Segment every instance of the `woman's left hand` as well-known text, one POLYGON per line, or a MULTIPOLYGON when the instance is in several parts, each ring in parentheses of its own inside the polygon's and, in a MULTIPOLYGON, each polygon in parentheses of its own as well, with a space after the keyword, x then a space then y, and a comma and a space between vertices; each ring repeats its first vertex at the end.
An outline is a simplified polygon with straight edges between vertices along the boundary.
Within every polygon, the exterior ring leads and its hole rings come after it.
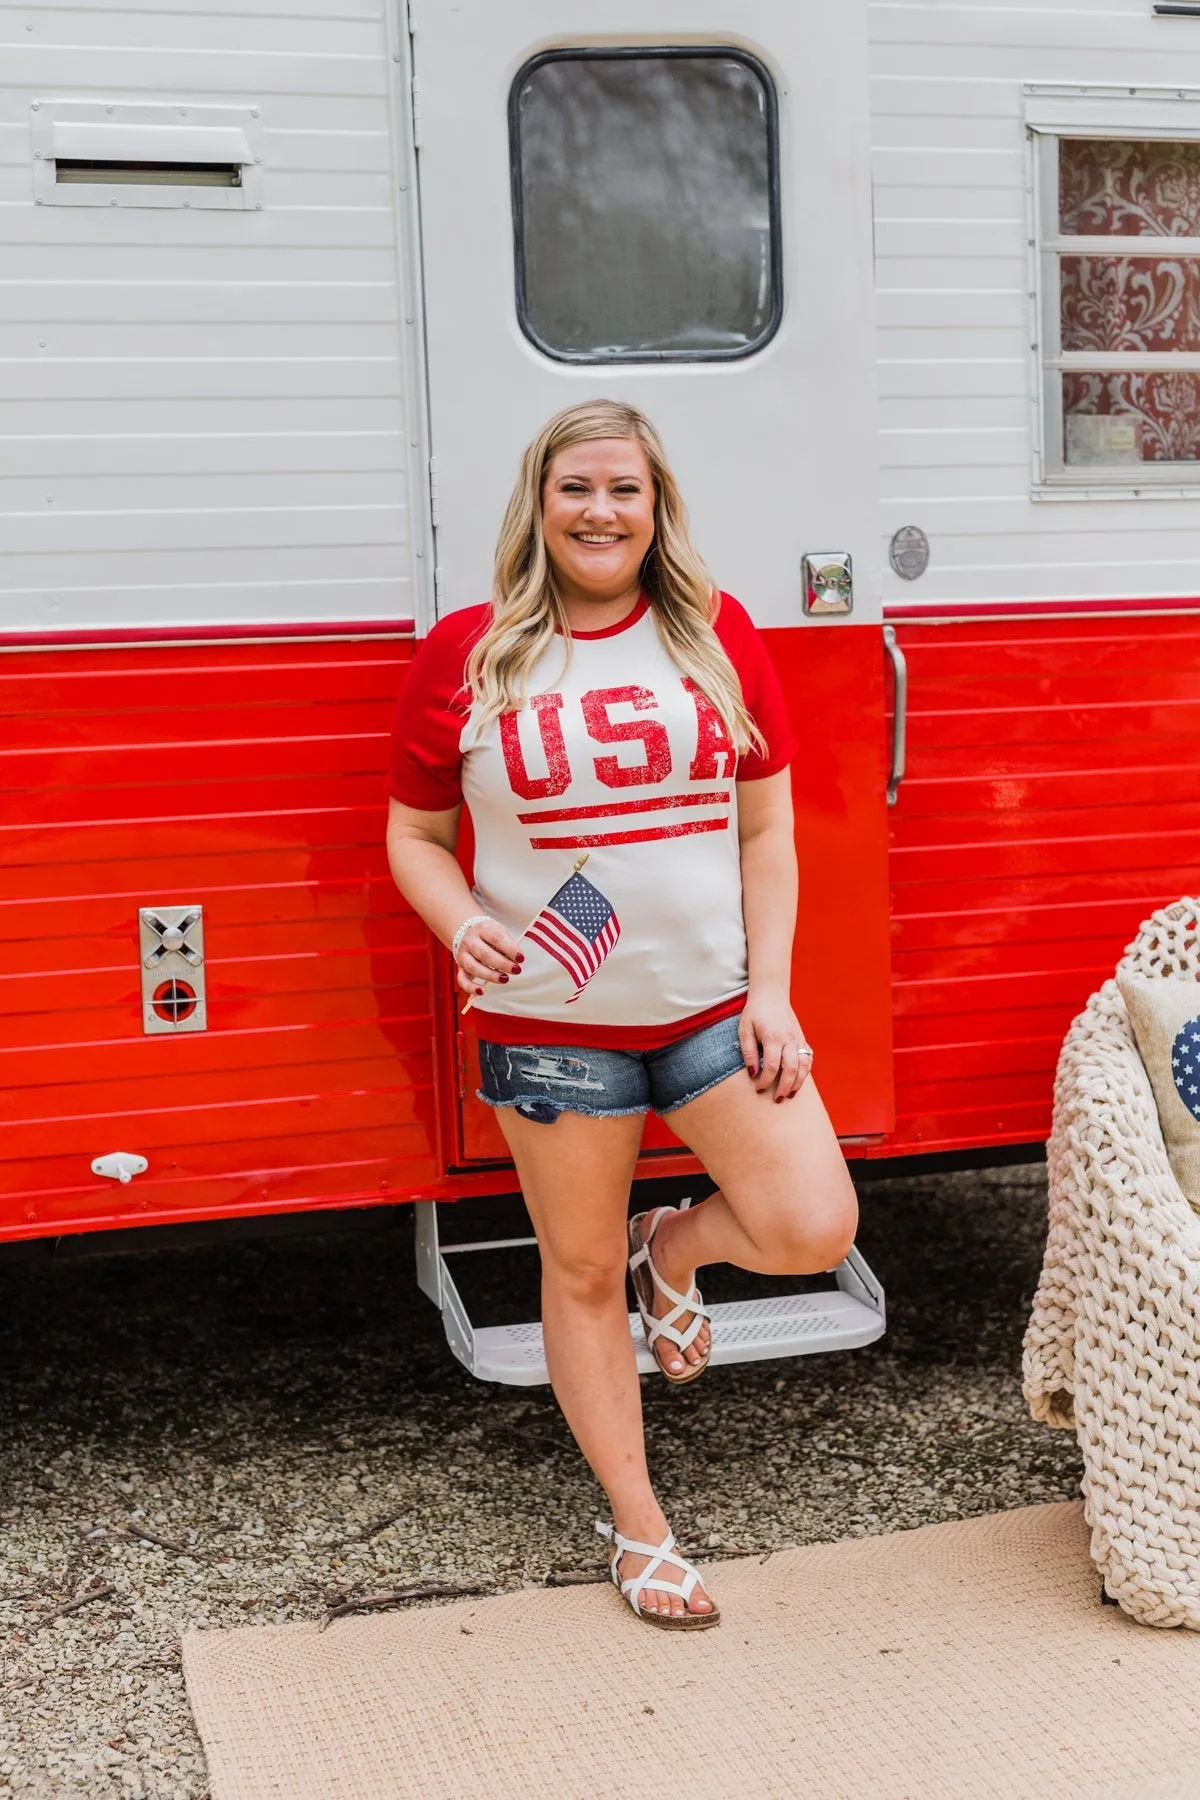
POLYGON ((779 1102, 795 1097, 809 1075, 812 1065, 812 1054, 786 993, 782 991, 757 991, 751 988, 739 1022, 739 1040, 747 1069, 760 1093, 765 1093, 775 1086, 774 1101, 779 1102))

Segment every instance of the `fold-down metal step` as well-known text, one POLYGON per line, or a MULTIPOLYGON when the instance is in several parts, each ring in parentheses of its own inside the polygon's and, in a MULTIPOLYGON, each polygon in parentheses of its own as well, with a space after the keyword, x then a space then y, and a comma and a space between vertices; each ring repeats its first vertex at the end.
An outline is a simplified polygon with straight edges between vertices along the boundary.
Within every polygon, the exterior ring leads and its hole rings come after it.
MULTIPOLYGON (((830 1275, 831 1287, 821 1291, 721 1303, 712 1305, 713 1365, 862 1348, 880 1337, 886 1327, 883 1289, 855 1249, 830 1275)), ((533 1385, 548 1382, 540 1322, 477 1327, 469 1316, 446 1262, 448 1257, 536 1244, 533 1237, 511 1238, 443 1246, 439 1243, 437 1202, 415 1203, 417 1273, 420 1287, 441 1311, 448 1344, 457 1358, 478 1378, 513 1385, 533 1385)), ((657 1365, 644 1344, 639 1317, 629 1315, 640 1373, 653 1373, 657 1365)))

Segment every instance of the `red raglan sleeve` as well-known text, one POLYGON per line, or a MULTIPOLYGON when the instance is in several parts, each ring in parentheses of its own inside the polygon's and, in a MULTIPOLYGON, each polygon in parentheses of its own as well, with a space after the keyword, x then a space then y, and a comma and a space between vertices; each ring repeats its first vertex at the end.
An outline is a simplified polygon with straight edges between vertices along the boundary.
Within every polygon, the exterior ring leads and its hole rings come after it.
POLYGON ((484 628, 489 610, 486 606, 458 610, 439 621, 418 648, 396 704, 391 741, 391 795, 406 806, 425 811, 449 811, 462 802, 460 738, 471 704, 465 685, 465 661, 472 646, 484 628))
POLYGON ((798 747, 789 720, 782 687, 761 635, 741 603, 732 596, 722 592, 714 629, 739 676, 746 705, 766 743, 765 754, 750 749, 738 760, 737 780, 762 779, 777 773, 789 764, 798 747))

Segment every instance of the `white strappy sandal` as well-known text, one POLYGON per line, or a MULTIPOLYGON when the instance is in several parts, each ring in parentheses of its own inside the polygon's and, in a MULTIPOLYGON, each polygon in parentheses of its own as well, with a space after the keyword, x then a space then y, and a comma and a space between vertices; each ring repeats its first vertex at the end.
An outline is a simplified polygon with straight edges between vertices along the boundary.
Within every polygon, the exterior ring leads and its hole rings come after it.
MULTIPOLYGON (((708 1349, 698 1363, 685 1362, 684 1374, 674 1374, 664 1364, 655 1347, 658 1340, 664 1338, 684 1352, 692 1345, 710 1314, 703 1304, 699 1288, 693 1283, 688 1295, 683 1295, 663 1280, 651 1257, 650 1245, 663 1213, 673 1209, 663 1206, 632 1216, 628 1229, 630 1251, 629 1268, 647 1345, 667 1380, 676 1385, 683 1385, 697 1378, 707 1368, 711 1353, 711 1329, 708 1349), (660 1318, 652 1310, 654 1289, 673 1303, 671 1310, 660 1318), (689 1325, 681 1332, 675 1322, 688 1312, 694 1315, 689 1325)), ((678 1210, 686 1210, 691 1204, 686 1198, 678 1210)))
POLYGON ((676 1541, 673 1531, 669 1530, 659 1546, 627 1539, 611 1524, 596 1520, 596 1531, 614 1545, 610 1565, 612 1580, 637 1617, 660 1628, 672 1630, 699 1630, 717 1625, 720 1620, 719 1610, 714 1604, 710 1612, 702 1613, 687 1610, 691 1595, 700 1581, 699 1573, 693 1565, 672 1552, 676 1541), (641 1597, 648 1590, 682 1598, 685 1611, 677 1616, 656 1609, 642 1610, 641 1597), (622 1580, 619 1574, 619 1562, 626 1552, 650 1558, 640 1575, 622 1580), (667 1564, 682 1571, 681 1582, 664 1578, 658 1573, 667 1564))

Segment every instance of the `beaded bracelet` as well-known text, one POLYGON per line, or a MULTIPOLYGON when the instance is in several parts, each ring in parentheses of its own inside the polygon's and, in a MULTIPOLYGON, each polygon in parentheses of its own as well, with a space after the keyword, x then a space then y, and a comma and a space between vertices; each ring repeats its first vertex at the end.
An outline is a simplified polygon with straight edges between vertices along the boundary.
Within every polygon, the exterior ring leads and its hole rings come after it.
POLYGON ((493 922, 490 915, 480 914, 470 916, 461 923, 455 933, 450 947, 452 957, 457 964, 460 948, 465 934, 473 927, 484 922, 493 922))

